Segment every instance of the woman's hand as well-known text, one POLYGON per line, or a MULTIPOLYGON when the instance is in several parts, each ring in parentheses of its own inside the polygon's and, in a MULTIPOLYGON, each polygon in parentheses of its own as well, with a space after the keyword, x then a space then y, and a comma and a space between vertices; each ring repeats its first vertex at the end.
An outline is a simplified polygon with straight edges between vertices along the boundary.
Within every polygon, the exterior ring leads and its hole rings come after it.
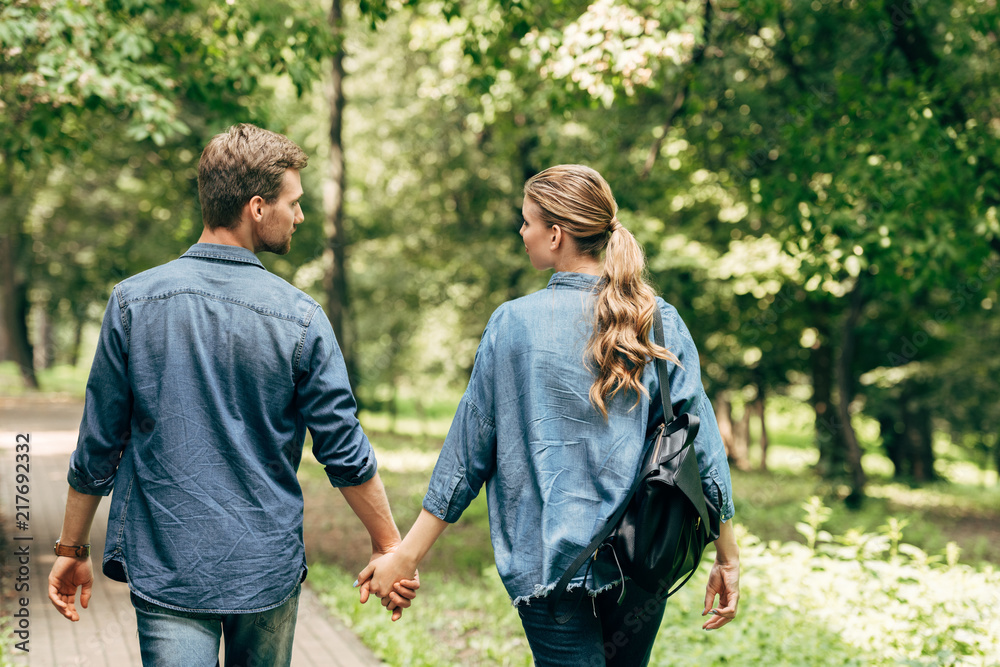
POLYGON ((736 616, 739 597, 739 552, 731 520, 720 525, 720 537, 715 541, 716 551, 716 559, 709 576, 706 592, 704 609, 702 615, 713 614, 711 618, 703 625, 703 629, 710 630, 718 629, 732 620, 736 616), (712 608, 717 595, 719 599, 719 606, 712 608))
POLYGON ((703 625, 703 629, 711 630, 720 628, 735 618, 739 597, 739 562, 722 564, 717 560, 713 565, 706 589, 705 604, 702 616, 710 614, 714 615, 703 625), (712 608, 717 594, 719 598, 719 606, 712 608))
POLYGON ((358 576, 357 585, 361 587, 360 600, 362 604, 366 603, 370 594, 381 598, 383 606, 393 612, 392 621, 398 620, 401 616, 403 608, 409 607, 420 585, 416 566, 397 553, 393 552, 379 556, 374 553, 371 561, 358 576))

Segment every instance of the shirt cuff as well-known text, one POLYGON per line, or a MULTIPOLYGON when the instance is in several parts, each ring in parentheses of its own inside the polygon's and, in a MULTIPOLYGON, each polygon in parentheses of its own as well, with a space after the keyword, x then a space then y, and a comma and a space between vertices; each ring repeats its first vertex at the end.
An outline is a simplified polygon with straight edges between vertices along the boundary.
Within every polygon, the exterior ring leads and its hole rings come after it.
POLYGON ((343 476, 337 473, 343 472, 330 466, 325 466, 325 471, 332 486, 336 488, 345 487, 357 486, 368 481, 374 477, 377 471, 377 462, 374 456, 370 455, 366 459, 359 471, 355 475, 347 476, 343 476))
POLYGON ((433 476, 427 493, 423 501, 423 508, 438 518, 449 523, 455 523, 460 517, 471 500, 464 502, 465 499, 456 499, 458 485, 464 479, 466 470, 463 466, 459 466, 448 480, 442 494, 433 489, 435 480, 433 476))
POLYGON ((102 496, 107 496, 111 494, 114 484, 115 476, 99 480, 93 480, 71 465, 68 472, 67 480, 71 488, 80 493, 85 495, 102 496))

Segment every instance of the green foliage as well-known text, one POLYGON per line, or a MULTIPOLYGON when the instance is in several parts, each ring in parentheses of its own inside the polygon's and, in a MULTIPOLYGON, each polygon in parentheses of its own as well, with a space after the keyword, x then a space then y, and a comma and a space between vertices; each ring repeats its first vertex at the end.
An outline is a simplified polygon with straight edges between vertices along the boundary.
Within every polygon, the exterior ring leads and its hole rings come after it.
POLYGON ((822 506, 819 496, 814 496, 801 506, 806 512, 805 520, 796 524, 796 530, 806 538, 806 546, 811 550, 815 550, 817 541, 830 541, 832 538, 828 532, 819 529, 828 520, 832 512, 829 508, 822 506))
MULTIPOLYGON (((769 598, 802 615, 820 620, 826 627, 835 628, 842 639, 867 654, 866 664, 988 664, 998 659, 1000 624, 996 618, 982 616, 981 610, 993 607, 1000 598, 1000 574, 992 566, 980 570, 956 563, 955 546, 950 544, 944 555, 934 556, 901 541, 904 522, 891 518, 879 535, 854 531, 811 548, 795 544, 763 543, 749 535, 741 541, 741 560, 747 563, 742 583, 752 598, 755 590, 770 591, 769 598), (793 590, 806 580, 811 595, 780 596, 780 592, 793 590)), ((809 513, 815 517, 822 505, 813 502, 809 513)))
POLYGON ((87 122, 97 110, 114 115, 124 110, 132 112, 128 133, 139 140, 154 134, 161 144, 166 134, 184 130, 176 116, 176 106, 169 96, 170 70, 152 57, 154 46, 150 25, 140 17, 143 12, 132 12, 103 0, 88 3, 48 0, 44 2, 9 2, 0 9, 0 47, 4 55, 0 73, 0 112, 0 131, 4 158, 30 164, 50 150, 73 151, 75 143, 88 134, 87 122))
POLYGON ((10 657, 15 641, 15 639, 10 628, 7 619, 0 619, 0 667, 10 667, 14 664, 10 661, 10 657))
MULTIPOLYGON (((854 531, 835 537, 821 531, 828 510, 815 497, 804 505, 806 524, 821 536, 812 548, 795 542, 763 541, 741 529, 741 599, 738 619, 718 632, 708 634, 700 629, 707 562, 695 580, 669 601, 650 665, 778 664, 797 665, 932 665, 991 664, 1000 658, 1000 618, 984 612, 1000 604, 1000 573, 990 566, 980 570, 957 563, 954 546, 938 557, 901 541, 902 522, 892 520, 879 534, 854 531)), ((492 567, 476 579, 442 579, 440 574, 424 572, 418 598, 399 623, 387 628, 388 616, 379 606, 362 608, 348 583, 354 575, 333 566, 313 566, 309 577, 330 609, 391 665, 531 664, 517 617, 492 567)))
POLYGON ((375 598, 363 606, 358 603, 358 591, 349 585, 355 575, 335 566, 313 565, 310 569, 309 580, 331 612, 351 629, 383 660, 392 665, 419 667, 455 666, 473 664, 531 666, 530 652, 517 616, 494 568, 483 571, 481 577, 471 580, 443 580, 440 575, 422 574, 419 603, 404 612, 403 618, 390 626, 388 615, 375 598))
POLYGON ((517 234, 521 186, 527 177, 554 163, 587 162, 609 178, 624 220, 647 254, 651 281, 683 315, 699 345, 708 393, 829 395, 830 405, 815 406, 819 438, 838 430, 832 369, 824 375, 817 359, 836 361, 848 341, 858 341, 847 363, 850 409, 880 423, 882 448, 904 450, 892 460, 900 480, 934 478, 934 460, 914 465, 908 441, 928 443, 943 432, 983 465, 1000 463, 997 317, 991 316, 1000 294, 996 103, 999 89, 992 42, 998 22, 988 3, 964 0, 948 5, 845 2, 591 2, 582 0, 368 1, 344 6, 344 34, 334 36, 323 6, 302 0, 233 2, 8 2, 0 11, 0 199, 13 214, 0 223, 0 240, 9 233, 17 280, 57 329, 56 360, 75 361, 73 331, 94 320, 115 280, 173 257, 196 238, 200 226, 193 172, 199 150, 212 134, 238 119, 289 132, 315 156, 305 178, 307 220, 287 257, 265 259, 268 268, 319 297, 329 262, 320 221, 328 145, 326 96, 320 88, 326 56, 342 47, 345 53, 346 243, 360 401, 379 412, 410 404, 422 419, 439 399, 462 391, 484 323, 498 304, 543 286, 547 277, 529 269, 517 234))

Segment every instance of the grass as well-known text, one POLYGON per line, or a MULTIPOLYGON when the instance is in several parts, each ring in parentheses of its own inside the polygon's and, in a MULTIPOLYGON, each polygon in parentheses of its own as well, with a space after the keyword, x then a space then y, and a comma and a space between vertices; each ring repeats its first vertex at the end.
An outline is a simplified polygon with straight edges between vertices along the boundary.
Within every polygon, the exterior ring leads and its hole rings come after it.
MULTIPOLYGON (((346 623, 383 661, 399 666, 531 665, 531 657, 516 610, 512 608, 494 567, 487 567, 475 581, 447 575, 436 569, 422 568, 422 588, 415 606, 406 611, 401 621, 391 625, 387 614, 374 599, 365 605, 358 604, 357 593, 349 584, 354 574, 335 565, 317 565, 310 570, 310 581, 332 613, 346 623)), ((720 634, 701 630, 703 587, 691 584, 670 600, 666 610, 650 664, 698 667, 708 664, 769 665, 789 664, 822 666, 870 664, 861 651, 841 640, 833 630, 790 610, 770 608, 761 592, 745 584, 741 619, 746 621, 731 624, 720 634)), ((708 568, 707 562, 695 581, 705 582, 708 568)))
POLYGON ((39 385, 39 391, 29 390, 25 385, 17 364, 9 361, 0 363, 0 396, 11 396, 16 397, 34 394, 54 394, 83 399, 85 394, 86 383, 89 373, 89 364, 82 364, 78 366, 62 365, 36 371, 36 375, 39 385))
MULTIPOLYGON (((323 503, 324 532, 336 535, 336 548, 315 548, 323 539, 307 534, 307 547, 313 564, 309 579, 335 614, 349 624, 374 651, 391 665, 529 665, 530 656, 517 615, 501 585, 493 563, 485 498, 481 493, 458 522, 447 529, 421 566, 422 588, 419 599, 399 623, 391 624, 381 606, 359 604, 350 582, 368 560, 367 537, 347 507, 323 503)), ((783 405, 770 422, 769 471, 732 471, 739 529, 775 547, 805 542, 794 526, 802 520, 802 500, 818 494, 832 510, 824 529, 836 535, 854 532, 883 535, 889 515, 905 520, 904 539, 931 554, 942 553, 952 539, 961 545, 963 563, 999 562, 997 531, 1000 515, 1000 487, 941 483, 914 489, 891 481, 880 453, 870 450, 865 463, 871 471, 870 498, 859 512, 848 510, 841 501, 847 491, 840 484, 821 481, 809 471, 816 455, 810 440, 811 422, 792 406, 783 405)), ((740 621, 725 628, 721 636, 701 631, 700 607, 704 583, 689 585, 669 603, 651 661, 652 665, 858 665, 898 663, 847 641, 830 624, 781 601, 785 593, 800 601, 805 591, 788 582, 789 592, 770 590, 774 582, 746 573, 740 621)), ((397 416, 395 434, 374 427, 388 425, 385 416, 361 415, 380 459, 380 468, 397 521, 404 533, 416 516, 446 428, 443 418, 422 423, 410 416, 397 416)), ((329 495, 325 477, 316 462, 305 460, 301 471, 307 498, 307 533, 316 513, 308 505, 313 494, 329 495)), ((809 566, 798 563, 803 581, 810 577, 809 566)), ((953 664, 920 659, 911 664, 953 664)))

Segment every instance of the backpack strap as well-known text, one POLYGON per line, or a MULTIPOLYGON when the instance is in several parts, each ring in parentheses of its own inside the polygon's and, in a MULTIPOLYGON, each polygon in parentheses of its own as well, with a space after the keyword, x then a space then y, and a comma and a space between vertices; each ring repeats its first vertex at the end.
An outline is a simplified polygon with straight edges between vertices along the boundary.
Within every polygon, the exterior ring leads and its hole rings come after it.
MULTIPOLYGON (((669 378, 667 368, 667 363, 665 359, 655 358, 661 400, 663 408, 664 424, 669 425, 674 421, 675 417, 672 406, 669 383, 669 378)), ((662 315, 657 307, 656 315, 653 319, 653 323, 654 343, 661 347, 665 347, 665 338, 662 321, 662 315)))

